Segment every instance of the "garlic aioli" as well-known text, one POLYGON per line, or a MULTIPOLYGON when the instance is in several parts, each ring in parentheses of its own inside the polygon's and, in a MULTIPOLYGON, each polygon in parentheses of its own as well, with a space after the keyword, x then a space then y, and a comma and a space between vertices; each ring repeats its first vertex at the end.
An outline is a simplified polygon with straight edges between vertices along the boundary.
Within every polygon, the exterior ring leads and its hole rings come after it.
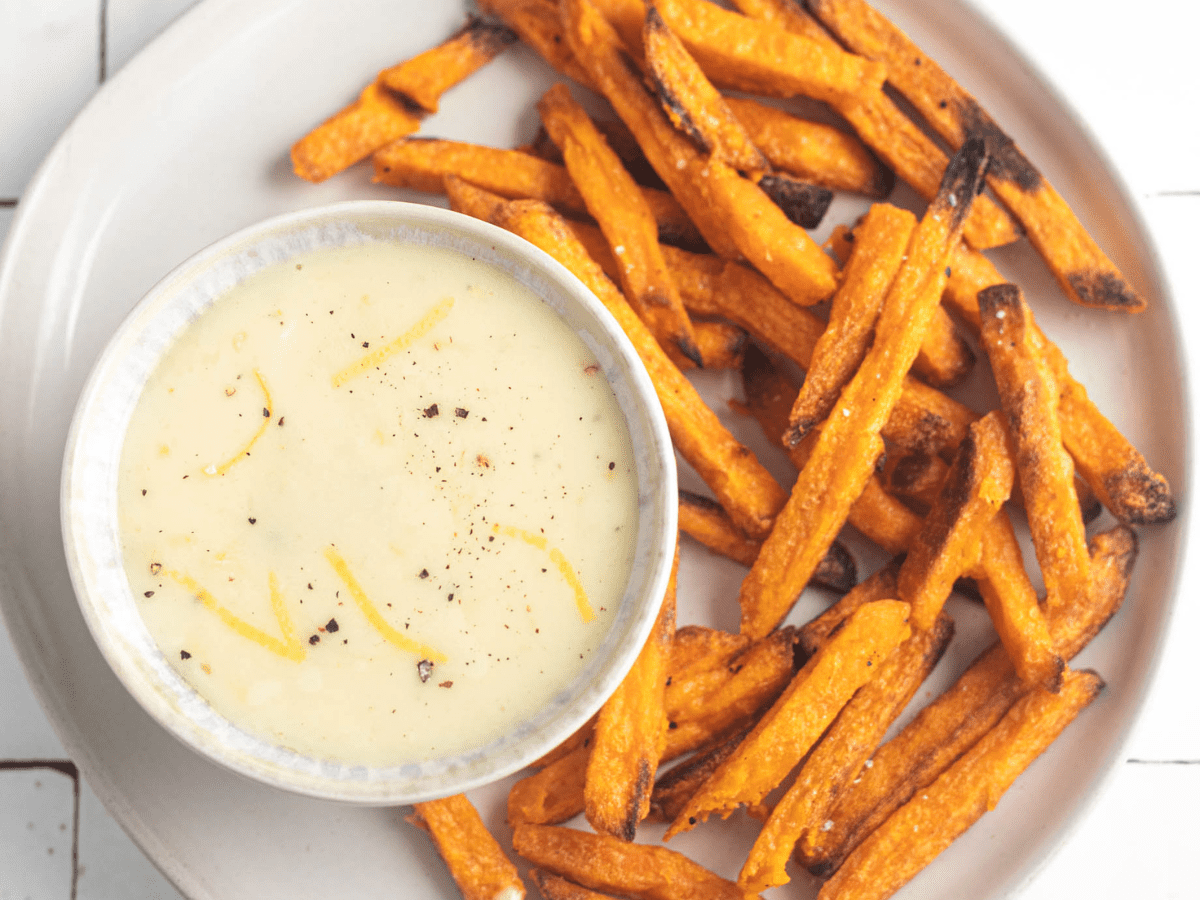
POLYGON ((372 766, 396 765, 482 746, 549 702, 582 669, 608 630, 630 575, 636 535, 637 485, 631 440, 615 398, 589 349, 556 314, 508 274, 442 248, 376 242, 315 252, 259 272, 232 289, 185 330, 154 371, 135 409, 123 446, 118 506, 126 571, 148 629, 176 670, 219 713, 251 734, 311 757, 372 766))

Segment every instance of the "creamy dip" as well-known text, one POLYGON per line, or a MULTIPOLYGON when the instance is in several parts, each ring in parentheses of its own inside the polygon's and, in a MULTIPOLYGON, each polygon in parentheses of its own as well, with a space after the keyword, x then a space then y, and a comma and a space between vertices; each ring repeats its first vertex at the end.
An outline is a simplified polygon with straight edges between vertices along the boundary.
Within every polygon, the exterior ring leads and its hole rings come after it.
POLYGON ((189 326, 154 371, 132 416, 121 459, 119 514, 127 573, 149 631, 177 671, 215 710, 246 731, 312 757, 375 766, 394 765, 483 745, 548 703, 582 669, 609 628, 629 576, 636 534, 637 490, 630 438, 611 388, 580 338, 529 290, 499 270, 445 249, 377 242, 313 253, 262 271, 240 283, 189 326))

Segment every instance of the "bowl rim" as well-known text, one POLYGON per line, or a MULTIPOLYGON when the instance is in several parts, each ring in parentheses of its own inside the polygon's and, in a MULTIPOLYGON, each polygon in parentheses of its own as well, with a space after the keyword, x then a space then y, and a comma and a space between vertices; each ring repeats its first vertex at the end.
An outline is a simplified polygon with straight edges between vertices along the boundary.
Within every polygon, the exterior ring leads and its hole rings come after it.
MULTIPOLYGON (((411 803, 468 790, 503 778, 548 752, 587 721, 626 676, 650 632, 670 578, 678 526, 676 462, 668 428, 652 382, 631 342, 604 304, 566 267, 531 243, 489 223, 440 207, 394 200, 351 200, 291 211, 250 224, 198 250, 157 281, 132 308, 112 334, 88 374, 73 413, 64 452, 59 499, 63 544, 71 584, 87 627, 109 667, 138 704, 174 737, 211 761, 261 783, 311 797, 364 805, 411 803), (491 761, 483 751, 466 751, 442 759, 436 772, 419 773, 430 761, 380 768, 312 759, 247 733, 219 715, 171 667, 141 622, 127 576, 116 604, 124 604, 141 625, 142 653, 116 632, 108 618, 109 602, 98 597, 93 534, 76 501, 101 472, 94 446, 97 417, 118 370, 129 360, 135 338, 163 329, 164 316, 189 302, 188 288, 209 275, 289 235, 308 234, 317 243, 284 249, 254 263, 254 272, 315 249, 342 246, 354 233, 381 242, 396 235, 359 230, 365 222, 384 222, 409 231, 398 239, 408 243, 415 235, 436 247, 451 247, 502 270, 538 293, 564 319, 564 313, 531 282, 558 292, 557 300, 582 313, 589 329, 567 322, 593 352, 611 354, 611 365, 603 365, 624 412, 638 466, 639 505, 637 554, 646 570, 635 597, 628 586, 605 643, 611 652, 599 654, 569 685, 573 700, 548 718, 543 711, 518 725, 537 724, 518 737, 518 753, 503 744, 508 735, 482 749, 499 755, 491 761), (163 695, 163 687, 181 688, 195 695, 187 713, 163 695), (146 640, 159 659, 145 659, 146 640), (165 667, 171 684, 157 680, 165 667), (338 228, 311 234, 330 223, 338 228), (210 714, 194 716, 199 704, 210 714), (613 637, 619 630, 624 639, 614 645, 613 637)), ((136 385, 133 406, 157 362, 196 316, 175 317, 136 385)), ((116 458, 103 477, 115 479, 128 420, 111 429, 108 459, 116 458)), ((200 288, 212 296, 199 311, 218 301, 236 282, 227 280, 200 288)), ((119 540, 104 547, 120 556, 119 540)), ((629 583, 636 584, 637 563, 629 583)))

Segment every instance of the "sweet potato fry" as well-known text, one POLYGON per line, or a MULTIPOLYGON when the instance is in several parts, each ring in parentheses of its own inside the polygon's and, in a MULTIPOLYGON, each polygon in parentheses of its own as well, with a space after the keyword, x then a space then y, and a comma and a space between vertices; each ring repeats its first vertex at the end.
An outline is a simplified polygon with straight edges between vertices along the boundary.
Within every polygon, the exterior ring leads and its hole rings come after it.
POLYGON ((841 599, 797 629, 798 643, 806 657, 810 657, 819 650, 850 615, 863 605, 879 600, 894 598, 897 594, 897 580, 902 557, 895 557, 844 595, 841 599))
POLYGON ((651 795, 650 810, 646 820, 654 822, 670 822, 676 818, 693 795, 712 774, 734 751, 750 730, 748 726, 674 766, 657 780, 651 795))
POLYGON ((380 72, 376 81, 382 86, 427 113, 437 113, 440 98, 444 92, 487 64, 518 38, 512 30, 494 21, 471 15, 463 26, 442 44, 380 72))
POLYGON ((769 170, 769 164, 744 128, 694 60, 664 22, 652 0, 647 6, 642 37, 647 76, 660 102, 674 126, 686 134, 702 153, 716 156, 743 173, 761 173, 769 170))
MULTIPOLYGON (((1028 689, 1017 676, 1004 646, 998 642, 979 656, 949 689, 929 704, 895 737, 885 743, 850 789, 840 797, 823 828, 805 832, 797 847, 797 859, 820 878, 836 870, 848 853, 915 792, 928 785, 1002 717, 1015 700, 1028 689)), ((1137 547, 1134 533, 1124 525, 1095 537, 1090 544, 1094 569, 1093 591, 1086 604, 1074 610, 1060 610, 1048 616, 1052 637, 1063 658, 1071 659, 1117 611, 1124 596, 1137 547)))
POLYGON ((575 59, 564 39, 557 3, 552 0, 480 0, 479 7, 484 11, 500 19, 519 36, 522 41, 550 64, 558 72, 585 86, 591 86, 590 77, 575 59))
MULTIPOLYGON (((947 156, 884 92, 880 86, 853 97, 842 97, 830 103, 852 127, 863 142, 875 152, 884 163, 926 200, 933 200, 947 164, 947 156)), ((740 0, 735 5, 748 16, 817 42, 841 49, 831 36, 792 0, 740 0)), ((1019 236, 1019 231, 1008 214, 986 195, 978 198, 964 228, 964 237, 973 248, 982 250, 1010 243, 1019 236)), ((759 92, 774 95, 768 88, 759 92)))
MULTIPOLYGON (((517 151, 431 138, 411 138, 391 143, 374 154, 375 181, 386 185, 437 194, 444 192, 444 177, 452 175, 505 198, 542 200, 569 213, 587 215, 586 203, 565 168, 517 151)), ((639 188, 658 225, 659 236, 664 240, 694 246, 701 240, 678 203, 664 192, 648 188, 639 188)))
POLYGON ((664 693, 670 644, 675 631, 676 593, 679 547, 676 540, 674 567, 654 627, 631 669, 616 690, 604 703, 597 719, 586 772, 584 789, 586 818, 595 830, 629 841, 634 838, 638 823, 647 815, 654 777, 664 746, 664 734, 667 724, 664 703, 664 693))
POLYGON ((999 723, 944 774, 897 811, 852 853, 818 893, 820 900, 882 900, 896 891, 993 806, 1013 782, 1098 694, 1104 685, 1098 675, 1085 670, 1068 674, 1058 694, 1035 689, 1018 700, 999 723))
MULTIPOLYGON (((749 338, 747 332, 739 326, 722 320, 701 320, 692 323, 697 349, 701 358, 703 368, 709 370, 736 370, 740 367, 749 338)), ((667 350, 673 361, 683 370, 697 367, 691 360, 683 356, 682 352, 672 345, 668 345, 667 350)))
POLYGON ((973 424, 967 438, 962 444, 936 500, 906 558, 899 575, 898 596, 911 605, 913 627, 918 630, 932 627, 956 580, 977 566, 981 552, 981 538, 989 523, 1010 495, 1014 476, 1012 461, 1008 453, 1006 432, 1001 415, 995 411, 973 424))
POLYGON ((418 130, 421 119, 402 102, 373 81, 364 88, 357 99, 296 142, 290 151, 295 174, 313 183, 321 182, 365 158, 381 147, 418 130))
POLYGON ((856 690, 873 677, 883 660, 910 635, 907 604, 890 600, 882 600, 861 606, 846 621, 842 628, 814 655, 732 755, 710 777, 669 827, 665 840, 715 813, 726 817, 741 804, 757 804, 782 781, 810 749, 856 690))
POLYGON ((880 430, 890 416, 901 391, 905 375, 917 353, 926 322, 939 300, 946 278, 945 261, 961 235, 962 224, 979 189, 987 160, 982 143, 970 140, 948 168, 943 186, 912 236, 906 260, 888 292, 876 329, 875 342, 823 427, 813 451, 739 593, 743 631, 754 636, 770 630, 784 617, 847 517, 849 510, 870 478, 883 447, 880 430))
POLYGON ((850 50, 887 65, 889 81, 951 147, 958 147, 970 135, 985 135, 993 161, 986 182, 1020 222, 1034 247, 1043 257, 1069 298, 1084 305, 1137 313, 1146 303, 1098 246, 1063 199, 975 99, 885 17, 863 0, 814 0, 809 8, 850 50))
POLYGON ((698 339, 664 261, 658 239, 657 223, 641 188, 634 181, 581 106, 573 98, 565 84, 559 83, 545 93, 537 105, 543 124, 554 143, 561 149, 566 169, 613 252, 625 297, 665 349, 673 348, 696 365, 704 365, 698 339))
POLYGON ((611 895, 603 894, 583 887, 558 876, 535 868, 530 873, 531 877, 545 900, 615 900, 611 895))
POLYGON ((1007 512, 1001 509, 982 533, 981 558, 976 573, 976 582, 997 633, 1021 681, 1029 687, 1039 685, 1052 692, 1058 691, 1065 664, 1054 643, 1047 621, 1025 569, 1020 547, 1007 512))
POLYGON ((1088 590, 1089 562, 1081 510, 1074 491, 1073 466, 1063 444, 1056 403, 1057 393, 1054 378, 1042 355, 1029 309, 1016 285, 996 285, 978 293, 982 342, 992 367, 1015 445, 1015 459, 1035 550, 1047 590, 1048 606, 1076 605, 1088 590))
POLYGON ((744 888, 758 891, 789 882, 785 867, 798 837, 804 830, 820 826, 837 796, 854 777, 879 744, 890 725, 903 710, 940 659, 953 634, 953 621, 943 613, 934 626, 910 637, 884 661, 880 673, 857 691, 801 766, 795 781, 775 806, 759 834, 737 879, 744 888))
POLYGON ((874 204, 854 232, 854 248, 843 272, 841 284, 832 301, 829 321, 815 347, 802 385, 790 413, 785 443, 794 447, 823 420, 833 408, 841 391, 865 356, 883 300, 900 266, 917 220, 910 212, 885 204, 874 204))
MULTIPOLYGON (((739 531, 718 503, 704 496, 681 490, 679 511, 680 529, 714 552, 748 566, 752 565, 762 542, 748 538, 739 531)), ((813 582, 841 593, 853 588, 857 577, 854 559, 842 543, 835 541, 813 575, 813 582)))
MULTIPOLYGON (((836 264, 757 186, 723 162, 705 157, 674 127, 642 83, 641 77, 631 66, 614 29, 589 0, 564 0, 563 9, 567 38, 573 52, 621 118, 637 138, 648 160, 689 214, 711 248, 720 255, 732 259, 744 256, 796 303, 810 305, 828 297, 836 287, 836 264)), ((638 12, 639 32, 644 15, 638 12)))
POLYGON ((766 158, 772 167, 806 181, 833 189, 854 192, 872 199, 882 199, 891 193, 895 178, 854 135, 832 126, 807 120, 753 99, 728 96, 724 100, 749 135, 750 139, 766 158))
POLYGON ((521 823, 561 824, 584 811, 586 774, 592 739, 590 733, 585 741, 537 771, 514 782, 507 796, 507 821, 514 826, 521 823))
MULTIPOLYGON (((1087 391, 1069 372, 1065 355, 1039 330, 1038 335, 1043 356, 1051 368, 1058 387, 1058 411, 1064 444, 1074 460, 1077 472, 1088 484, 1102 504, 1121 522, 1132 526, 1172 522, 1176 513, 1173 493, 1165 477, 1152 469, 1142 455, 1099 410, 1087 395, 1087 391)), ((967 322, 978 330, 980 317, 977 295, 983 289, 1007 281, 984 255, 960 246, 951 261, 951 274, 943 300, 967 322)))
POLYGON ((515 866, 483 823, 476 809, 464 795, 460 794, 442 799, 417 803, 410 821, 430 834, 465 900, 521 900, 525 895, 525 889, 515 866))
POLYGON ((901 455, 892 453, 888 455, 880 475, 882 485, 892 495, 903 500, 923 515, 932 507, 948 472, 948 465, 939 457, 921 453, 901 455))
MULTIPOLYGON (((699 397, 694 388, 668 358, 616 288, 582 246, 564 221, 545 205, 536 201, 514 201, 500 206, 491 220, 537 245, 563 263, 596 294, 617 319, 634 344, 653 381, 677 449, 709 485, 718 500, 742 530, 751 536, 763 535, 784 499, 783 490, 752 453, 734 438, 699 397)), ((468 193, 460 183, 459 194, 468 193)))
POLYGON ((742 891, 737 885, 718 876, 683 855, 664 847, 626 842, 616 838, 561 827, 526 824, 514 828, 513 842, 516 852, 535 866, 592 889, 645 900, 676 900, 681 896, 699 900, 748 900, 752 895, 742 891))
MULTIPOLYGON (((746 410, 758 420, 765 433, 782 446, 782 438, 797 389, 788 376, 774 367, 765 354, 751 346, 746 352, 742 370, 742 379, 746 410)), ((850 509, 846 520, 868 538, 890 553, 895 554, 907 548, 920 529, 921 520, 902 503, 886 493, 876 476, 871 476, 850 509)), ((788 451, 798 470, 803 469, 811 451, 811 439, 788 451)))

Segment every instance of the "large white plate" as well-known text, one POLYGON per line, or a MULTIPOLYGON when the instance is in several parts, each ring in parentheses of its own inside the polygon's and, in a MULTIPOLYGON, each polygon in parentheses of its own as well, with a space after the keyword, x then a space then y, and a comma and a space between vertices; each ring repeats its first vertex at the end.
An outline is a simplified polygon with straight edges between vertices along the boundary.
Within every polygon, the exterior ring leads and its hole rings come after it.
MULTIPOLYGON (((354 808, 320 803, 259 786, 208 764, 164 733, 121 688, 90 639, 67 579, 57 516, 58 481, 66 430, 82 381, 108 336, 144 291, 180 260, 218 237, 268 215, 338 199, 381 196, 362 168, 314 188, 291 176, 286 148, 314 123, 349 100, 379 68, 442 39, 462 21, 460 0, 210 0, 193 10, 109 82, 62 138, 23 198, 0 267, 0 599, 19 656, 60 737, 110 811, 184 893, 197 898, 454 896, 456 891, 425 837, 403 821, 403 810, 354 808)), ((1065 301, 1028 248, 1012 247, 997 257, 1031 298, 1043 327, 1069 353, 1075 373, 1110 416, 1179 490, 1185 485, 1187 411, 1178 328, 1148 239, 1116 177, 1060 100, 977 14, 956 0, 932 0, 909 8, 890 2, 880 4, 984 101, 1065 196, 1151 304, 1137 319, 1085 311, 1065 301)), ((1114 764, 1146 691, 1174 595, 1187 497, 1175 525, 1143 530, 1141 560, 1125 609, 1080 660, 1108 678, 1108 690, 984 820, 919 878, 905 896, 997 898, 1021 887, 1058 844, 1114 764)), ((519 48, 455 91, 424 131, 507 146, 528 139, 536 123, 531 101, 552 81, 549 71, 519 48)), ((737 627, 732 602, 742 571, 689 546, 681 581, 681 620, 737 627)), ((696 830, 673 844, 727 875, 735 875, 753 832, 736 818, 720 827, 696 830)), ((943 685, 989 637, 980 612, 963 601, 952 603, 961 631, 936 680, 943 685)), ((503 839, 502 785, 472 795, 503 839)), ((764 446, 753 430, 727 410, 723 414, 757 449, 764 446)), ((732 390, 732 379, 708 375, 704 388, 715 395, 732 390)), ((789 896, 808 896, 814 889, 801 873, 789 896)), ((820 608, 821 598, 805 598, 796 618, 820 608)), ((787 478, 780 456, 764 449, 763 456, 787 478)))

